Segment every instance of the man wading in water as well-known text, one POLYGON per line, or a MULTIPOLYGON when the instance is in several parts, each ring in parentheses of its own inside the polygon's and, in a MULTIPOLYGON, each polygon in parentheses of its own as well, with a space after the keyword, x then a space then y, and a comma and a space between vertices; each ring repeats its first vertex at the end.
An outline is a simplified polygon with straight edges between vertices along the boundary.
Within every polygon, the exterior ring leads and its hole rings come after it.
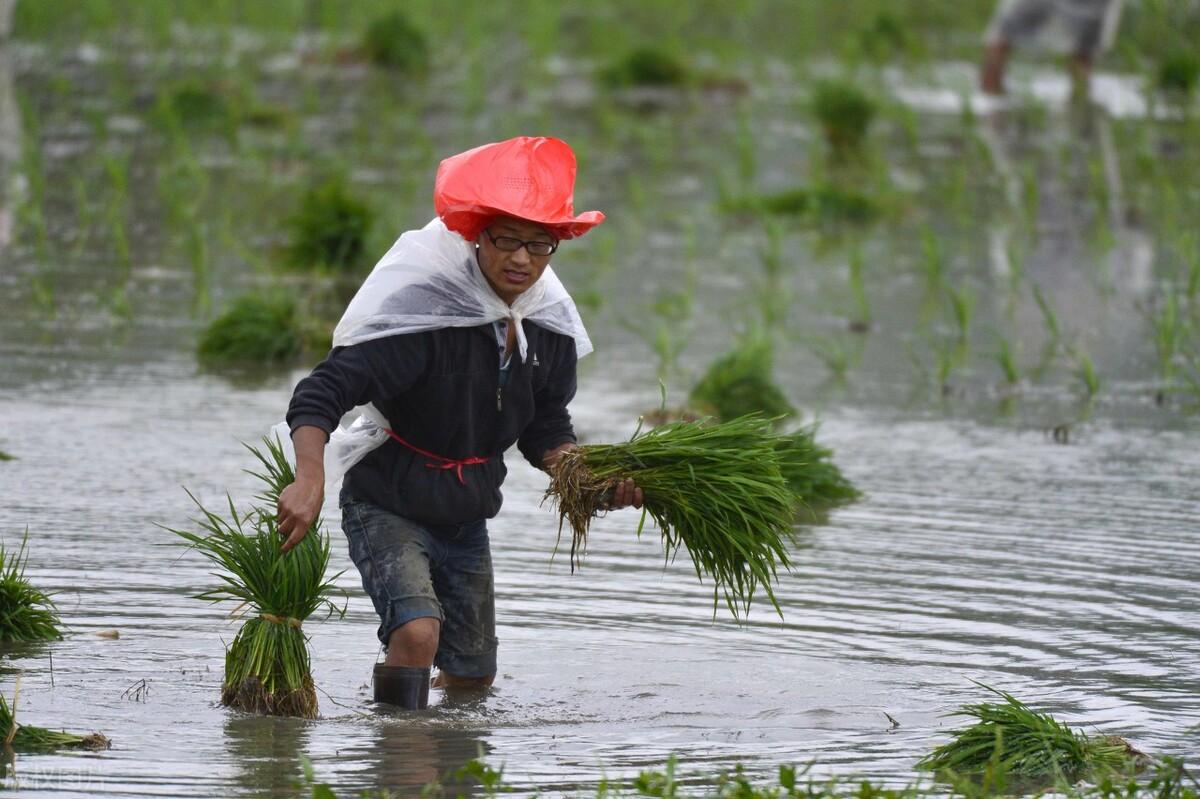
MULTIPOLYGON (((576 439, 566 406, 576 391, 576 361, 592 348, 573 302, 548 265, 561 240, 579 236, 604 220, 600 212, 573 213, 575 158, 567 143, 551 138, 521 137, 472 149, 440 163, 433 194, 438 217, 420 230, 406 232, 379 262, 351 302, 336 329, 331 354, 296 386, 287 415, 296 453, 296 480, 279 495, 278 516, 285 552, 301 540, 323 506, 326 458, 345 475, 339 501, 351 557, 381 619, 378 634, 387 658, 374 669, 374 700, 408 708, 427 707, 431 665, 440 669, 434 687, 486 687, 496 674, 494 583, 486 521, 499 511, 505 468, 502 454, 514 443, 533 465, 548 471, 576 439), (347 430, 337 428, 342 415, 359 405, 363 415, 347 430)), ((642 506, 642 492, 629 479, 617 487, 611 507, 642 506)))

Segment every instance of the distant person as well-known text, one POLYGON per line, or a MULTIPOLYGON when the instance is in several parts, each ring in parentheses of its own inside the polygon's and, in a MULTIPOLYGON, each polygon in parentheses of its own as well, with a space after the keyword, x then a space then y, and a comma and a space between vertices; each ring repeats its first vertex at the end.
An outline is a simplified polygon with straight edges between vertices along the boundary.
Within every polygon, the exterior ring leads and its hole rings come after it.
POLYGON ((1086 87, 1090 78, 1091 67, 1097 55, 1110 46, 1115 35, 1122 0, 1001 0, 985 35, 985 53, 981 71, 981 89, 986 93, 999 95, 1004 93, 1004 73, 1011 48, 1033 45, 1069 54, 1072 73, 1078 87, 1086 87))

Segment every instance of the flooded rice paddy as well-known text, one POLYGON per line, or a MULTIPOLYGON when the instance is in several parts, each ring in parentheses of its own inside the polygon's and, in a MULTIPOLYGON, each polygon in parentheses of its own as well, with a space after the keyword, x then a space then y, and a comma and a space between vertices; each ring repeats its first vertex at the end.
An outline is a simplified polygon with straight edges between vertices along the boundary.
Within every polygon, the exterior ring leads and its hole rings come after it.
MULTIPOLYGON (((1151 317, 1188 262, 1187 216, 1196 208, 1197 129, 1192 121, 1053 103, 1053 90, 973 115, 944 100, 962 91, 962 65, 929 65, 904 79, 880 74, 877 89, 888 104, 863 163, 831 168, 802 102, 811 72, 772 67, 745 93, 598 98, 580 63, 551 61, 536 93, 501 79, 468 113, 455 106, 470 80, 454 74, 400 97, 351 66, 322 65, 304 79, 295 53, 260 53, 249 75, 260 98, 289 110, 287 127, 175 141, 153 125, 153 77, 131 75, 139 57, 94 46, 65 53, 15 41, 2 53, 5 125, 21 142, 5 151, 6 215, 18 232, 0 249, 0 448, 16 458, 0 464, 0 534, 7 545, 29 529, 31 580, 55 593, 67 630, 64 642, 4 650, 4 693, 21 671, 19 720, 112 738, 107 752, 19 755, 7 768, 3 788, 54 796, 295 796, 303 755, 343 796, 382 787, 408 793, 479 755, 520 789, 567 793, 679 759, 685 773, 711 774, 741 763, 755 776, 812 760, 817 774, 870 776, 895 784, 913 779, 912 765, 957 723, 943 715, 994 685, 1085 729, 1124 736, 1147 753, 1200 758, 1200 428, 1184 396, 1164 391, 1151 317), (253 493, 245 449, 280 419, 304 366, 247 375, 200 370, 194 336, 215 309, 247 287, 280 281, 338 297, 326 279, 271 273, 278 224, 315 151, 333 150, 381 207, 375 251, 431 213, 427 197, 437 159, 478 143, 533 131, 566 137, 582 156, 576 206, 611 213, 593 236, 563 245, 554 266, 580 300, 598 352, 584 361, 573 415, 583 440, 627 438, 641 412, 659 405, 659 374, 674 398, 755 319, 775 333, 777 378, 866 498, 798 531, 794 572, 780 576, 781 619, 763 602, 741 626, 719 611, 685 559, 665 564, 653 530, 636 539, 636 513, 616 512, 593 525, 585 567, 572 575, 565 550, 554 556, 558 521, 540 502, 546 479, 510 452, 505 508, 489 525, 497 575, 500 675, 488 696, 398 716, 369 703, 376 618, 347 554, 333 499, 326 504, 338 582, 350 596, 345 620, 308 624, 321 711, 318 721, 247 717, 219 706, 224 646, 236 630, 223 609, 191 598, 213 583, 206 562, 157 525, 180 525, 191 512, 184 485, 206 503, 253 493), (854 226, 722 213, 724 195, 778 191, 818 179, 858 187, 882 204, 877 221, 854 226), (176 177, 210 239, 198 253, 165 205, 176 177), (682 355, 657 359, 650 345, 660 324, 682 355), (1015 356, 1015 381, 998 365, 1002 348, 1015 356), (853 287, 853 258, 862 263, 863 290, 853 287), (1100 378, 1096 387, 1081 377, 1084 359, 1100 378)), ((1128 110, 1131 80, 1108 75, 1128 110)), ((1055 79, 1026 67, 1031 86, 1055 79)))

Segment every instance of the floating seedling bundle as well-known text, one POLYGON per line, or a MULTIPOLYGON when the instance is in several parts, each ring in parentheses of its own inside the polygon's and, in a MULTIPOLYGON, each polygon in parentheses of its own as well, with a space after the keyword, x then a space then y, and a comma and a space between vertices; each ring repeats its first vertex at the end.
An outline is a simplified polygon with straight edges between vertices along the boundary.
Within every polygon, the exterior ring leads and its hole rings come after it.
POLYGON ((714 604, 722 596, 735 617, 748 608, 759 585, 778 612, 779 608, 772 589, 778 567, 790 567, 787 551, 793 516, 793 498, 782 475, 770 420, 749 416, 722 423, 672 422, 634 436, 628 443, 582 446, 563 455, 555 469, 546 496, 556 503, 561 523, 566 520, 572 531, 571 558, 574 566, 583 550, 591 520, 606 509, 617 483, 632 477, 644 493, 644 511, 638 530, 640 536, 647 514, 660 528, 666 557, 673 558, 681 545, 687 550, 700 580, 708 576, 714 581, 714 604))
POLYGON ((266 452, 247 446, 266 471, 250 472, 267 486, 256 498, 260 504, 240 515, 229 498, 227 519, 207 510, 193 497, 204 518, 197 520, 203 533, 171 529, 224 570, 216 575, 225 583, 196 597, 215 602, 233 599, 250 615, 227 650, 222 696, 224 705, 252 712, 313 718, 317 713, 317 702, 303 622, 320 609, 341 615, 345 612, 331 601, 336 577, 325 579, 331 544, 322 529, 322 519, 315 520, 302 541, 285 554, 274 514, 280 492, 294 480, 294 474, 278 440, 264 439, 266 452))
POLYGON ((55 605, 47 594, 29 583, 25 576, 27 533, 18 552, 9 552, 0 544, 0 642, 40 641, 61 639, 60 622, 55 605))
POLYGON ((713 362, 690 392, 689 405, 723 420, 728 420, 754 413, 770 418, 791 417, 797 412, 773 380, 773 353, 770 341, 765 335, 755 334, 745 338, 736 347, 713 362))
POLYGON ((953 733, 954 739, 934 750, 917 764, 917 768, 952 775, 979 774, 989 770, 1024 781, 1061 780, 1068 782, 1109 774, 1127 774, 1144 767, 1148 759, 1122 739, 1114 736, 1090 736, 1072 729, 1048 714, 1036 712, 1008 693, 980 685, 1002 698, 1003 702, 988 702, 965 705, 953 714, 977 719, 977 723, 953 733))
POLYGON ((776 436, 775 443, 780 462, 780 469, 798 504, 811 511, 818 511, 857 500, 862 495, 845 477, 840 470, 832 461, 832 451, 817 444, 815 440, 816 427, 800 428, 792 433, 776 436))
POLYGON ((19 677, 11 707, 5 696, 0 692, 0 734, 3 745, 17 751, 45 750, 72 747, 76 748, 99 749, 109 748, 110 742, 103 734, 95 733, 84 736, 16 723, 16 707, 19 694, 19 677))

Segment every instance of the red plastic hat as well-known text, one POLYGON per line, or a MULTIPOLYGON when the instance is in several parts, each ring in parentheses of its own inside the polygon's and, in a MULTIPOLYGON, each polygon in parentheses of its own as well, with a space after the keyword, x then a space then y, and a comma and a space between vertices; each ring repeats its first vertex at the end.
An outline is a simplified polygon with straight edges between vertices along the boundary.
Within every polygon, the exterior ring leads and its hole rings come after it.
POLYGON ((573 209, 573 193, 576 170, 575 154, 565 141, 547 137, 518 137, 481 146, 443 160, 438 169, 434 190, 434 208, 447 227, 472 242, 496 216, 507 215, 541 224, 560 240, 579 237, 604 220, 604 213, 589 211, 576 216, 573 209))

